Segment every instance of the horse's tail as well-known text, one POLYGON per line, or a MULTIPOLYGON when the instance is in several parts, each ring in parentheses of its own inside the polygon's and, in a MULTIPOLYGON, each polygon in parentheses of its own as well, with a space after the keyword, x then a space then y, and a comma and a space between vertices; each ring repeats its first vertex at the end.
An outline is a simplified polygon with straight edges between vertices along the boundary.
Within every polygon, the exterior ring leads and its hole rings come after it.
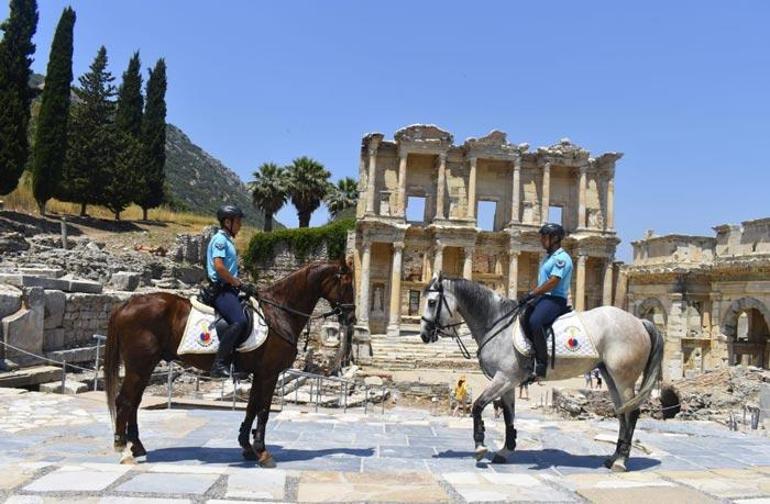
POLYGON ((661 375, 662 363, 664 352, 664 340, 654 324, 648 320, 641 320, 651 339, 651 349, 645 369, 642 384, 638 394, 633 398, 621 406, 616 412, 618 414, 623 414, 636 409, 648 398, 659 379, 661 375))
POLYGON ((120 311, 126 304, 122 303, 113 309, 109 320, 103 371, 104 371, 105 388, 108 407, 113 425, 115 424, 116 410, 116 398, 119 386, 119 379, 120 357, 119 333, 117 327, 117 318, 120 311))

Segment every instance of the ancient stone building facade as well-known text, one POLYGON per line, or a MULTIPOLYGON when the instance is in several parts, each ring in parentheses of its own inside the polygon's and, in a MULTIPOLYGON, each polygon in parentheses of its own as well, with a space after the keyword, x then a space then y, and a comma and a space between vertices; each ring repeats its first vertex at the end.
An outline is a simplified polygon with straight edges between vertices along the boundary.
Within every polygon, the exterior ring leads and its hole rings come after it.
POLYGON ((359 323, 374 333, 400 334, 401 329, 417 328, 422 306, 422 290, 435 272, 472 279, 512 298, 536 285, 537 267, 543 253, 537 229, 548 220, 561 222, 569 233, 564 245, 576 261, 571 293, 575 307, 580 310, 611 303, 614 295, 614 254, 619 241, 614 230, 614 171, 621 154, 612 152, 592 157, 589 152, 565 139, 554 145, 530 151, 527 144, 509 144, 504 132, 494 131, 482 138, 471 138, 456 146, 450 133, 434 125, 413 125, 398 130, 391 141, 378 132, 363 137, 360 162, 360 190, 354 248, 359 323), (488 230, 479 228, 478 209, 482 204, 492 216, 488 230))
POLYGON ((740 225, 723 225, 715 227, 716 236, 654 235, 650 232, 644 239, 633 242, 634 256, 632 264, 623 267, 621 274, 627 286, 626 298, 617 302, 636 315, 653 320, 666 337, 665 377, 673 379, 728 365, 742 364, 770 368, 770 253, 770 218, 744 222, 740 225))

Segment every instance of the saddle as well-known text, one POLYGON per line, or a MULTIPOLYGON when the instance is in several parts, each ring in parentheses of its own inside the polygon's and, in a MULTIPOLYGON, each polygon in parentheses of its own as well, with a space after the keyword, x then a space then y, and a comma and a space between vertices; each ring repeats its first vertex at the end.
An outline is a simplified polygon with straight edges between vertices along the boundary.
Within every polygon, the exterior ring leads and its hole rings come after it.
MULTIPOLYGON (((216 353, 219 345, 218 333, 228 324, 214 308, 201 302, 197 297, 193 296, 189 299, 192 306, 177 352, 179 355, 186 354, 205 354, 216 353)), ((237 352, 247 352, 252 351, 262 345, 267 338, 268 332, 268 327, 263 316, 261 307, 255 299, 251 298, 241 300, 248 323, 248 328, 239 338, 237 344, 237 352)))
MULTIPOLYGON (((550 355, 550 367, 554 367, 556 358, 598 358, 598 354, 592 337, 585 328, 579 313, 570 309, 558 317, 551 326, 546 329, 546 340, 547 350, 550 355)), ((520 321, 515 326, 513 332, 513 342, 516 350, 527 357, 533 355, 534 350, 531 338, 525 330, 527 320, 523 315, 520 321)))
MULTIPOLYGON (((209 284, 200 288, 197 297, 191 297, 190 300, 194 307, 203 312, 208 313, 213 313, 215 317, 214 328, 218 334, 229 325, 225 319, 217 312, 214 306, 214 302, 219 292, 220 287, 210 282, 209 284)), ((236 342, 236 346, 241 344, 252 331, 254 326, 254 312, 251 299, 244 296, 239 297, 242 309, 247 321, 247 327, 236 342)))

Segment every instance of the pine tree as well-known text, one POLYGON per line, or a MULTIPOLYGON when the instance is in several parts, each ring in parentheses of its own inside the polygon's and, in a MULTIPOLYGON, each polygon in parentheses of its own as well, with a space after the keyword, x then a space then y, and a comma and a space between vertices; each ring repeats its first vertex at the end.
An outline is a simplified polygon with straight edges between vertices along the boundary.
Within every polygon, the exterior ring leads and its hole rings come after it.
POLYGON ((36 30, 38 19, 37 4, 35 0, 11 0, 9 17, 0 25, 0 29, 4 32, 0 47, 0 194, 6 194, 14 190, 26 165, 29 153, 29 145, 27 133, 30 116, 30 105, 33 94, 28 84, 31 73, 30 67, 35 49, 32 39, 36 30))
POLYGON ((80 87, 74 89, 78 102, 74 104, 68 133, 69 137, 60 197, 65 200, 81 204, 81 215, 85 215, 87 204, 103 203, 103 189, 109 182, 110 171, 116 157, 114 135, 112 123, 115 104, 112 99, 115 94, 115 89, 111 82, 115 79, 107 69, 108 62, 106 48, 101 46, 88 72, 79 78, 80 87))
POLYGON ((118 92, 117 107, 115 120, 117 128, 122 132, 129 134, 135 138, 140 138, 144 103, 141 92, 142 85, 141 68, 141 64, 138 52, 135 52, 129 62, 127 70, 123 73, 121 85, 118 92))
POLYGON ((167 86, 165 61, 162 57, 150 72, 149 78, 147 83, 146 104, 142 127, 142 141, 144 152, 144 162, 137 183, 138 197, 134 200, 143 210, 143 220, 147 220, 148 209, 158 207, 164 200, 165 163, 166 123, 166 110, 165 95, 167 86))
POLYGON ((74 10, 67 6, 62 13, 52 42, 45 83, 42 95, 40 112, 38 116, 32 160, 32 184, 33 192, 42 216, 45 212, 46 201, 54 196, 61 177, 67 145, 67 131, 70 103, 70 93, 72 78, 73 32, 76 16, 74 10))

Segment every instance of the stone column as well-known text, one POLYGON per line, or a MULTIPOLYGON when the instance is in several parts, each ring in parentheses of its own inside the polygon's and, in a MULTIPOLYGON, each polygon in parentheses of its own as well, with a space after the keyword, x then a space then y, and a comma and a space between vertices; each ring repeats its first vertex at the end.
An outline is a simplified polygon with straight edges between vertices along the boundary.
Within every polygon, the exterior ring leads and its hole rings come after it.
POLYGON ((574 302, 576 311, 583 311, 585 308, 585 275, 587 255, 584 253, 579 253, 576 274, 576 293, 574 302))
POLYGON ((404 217, 405 213, 407 199, 406 198, 406 174, 408 153, 403 150, 399 152, 400 155, 398 181, 399 186, 398 203, 398 211, 397 215, 404 217))
POLYGON ((467 216, 472 219, 475 219, 476 193, 476 184, 477 162, 477 157, 470 157, 470 169, 468 187, 467 210, 467 216))
POLYGON ((613 283, 613 266, 614 258, 610 257, 605 260, 605 265, 603 283, 603 295, 602 304, 605 306, 611 306, 613 303, 612 297, 613 283))
POLYGON ((606 230, 610 231, 614 231, 614 170, 609 172, 609 177, 607 183, 607 206, 605 224, 606 230))
POLYGON ((444 245, 437 241, 434 247, 434 251, 433 274, 435 275, 442 271, 443 263, 444 245))
POLYGON ((401 281, 402 255, 404 246, 404 242, 394 242, 393 247, 391 281, 389 319, 389 323, 387 329, 388 336, 398 336, 400 332, 401 296, 401 281))
POLYGON ((547 161, 543 167, 542 195, 541 204, 541 223, 545 224, 548 220, 548 215, 550 204, 550 173, 551 163, 547 161))
POLYGON ((686 335, 685 328, 685 323, 683 317, 686 312, 683 297, 681 293, 670 293, 671 308, 668 315, 665 339, 663 367, 663 375, 666 380, 682 378, 684 373, 683 366, 683 357, 681 343, 681 338, 686 335))
POLYGON ((439 163, 439 167, 437 185, 436 208, 435 219, 445 219, 444 208, 444 204, 446 180, 446 165, 447 153, 441 153, 438 155, 439 163))
POLYGON ((361 275, 359 299, 357 306, 358 312, 357 317, 359 324, 368 326, 368 320, 370 305, 370 279, 371 257, 371 241, 365 240, 363 244, 363 251, 361 261, 361 275))
POLYGON ((579 168, 579 207, 577 228, 579 229, 587 227, 586 216, 586 201, 587 179, 587 166, 582 164, 579 168))
POLYGON ((473 256, 474 247, 465 247, 464 250, 463 279, 472 280, 473 256))
POLYGON ((516 299, 518 292, 518 261, 520 252, 511 250, 509 253, 508 284, 508 297, 511 299, 516 299))
POLYGON ((366 214, 375 214, 375 190, 376 168, 377 145, 371 145, 368 149, 369 160, 367 182, 367 207, 366 214))
POLYGON ((521 160, 518 156, 514 161, 513 181, 512 192, 512 198, 511 221, 513 223, 520 223, 520 182, 521 160))

